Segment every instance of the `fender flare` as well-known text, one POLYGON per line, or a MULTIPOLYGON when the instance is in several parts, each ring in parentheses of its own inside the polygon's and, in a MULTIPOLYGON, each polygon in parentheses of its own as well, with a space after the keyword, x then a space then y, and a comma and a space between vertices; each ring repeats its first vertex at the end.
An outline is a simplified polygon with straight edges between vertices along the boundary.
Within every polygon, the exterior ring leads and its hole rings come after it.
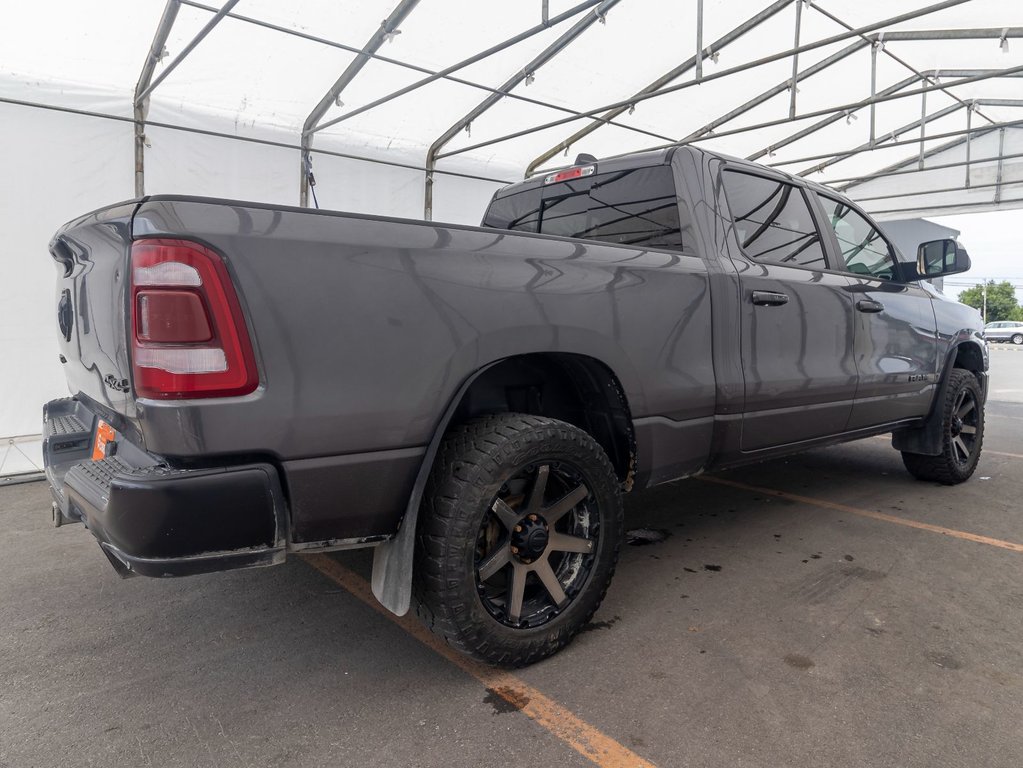
POLYGON ((500 359, 487 364, 473 372, 463 383, 452 398, 435 430, 423 459, 398 530, 393 538, 377 546, 374 551, 371 585, 373 594, 382 605, 396 615, 403 616, 408 612, 411 602, 415 540, 419 508, 437 454, 448 427, 467 391, 482 374, 504 360, 500 359))
MULTIPOLYGON (((978 347, 986 368, 987 355, 980 342, 972 338, 968 338, 951 345, 948 350, 938 386, 928 414, 921 426, 898 431, 892 433, 892 447, 899 451, 930 456, 940 455, 943 447, 943 439, 941 419, 941 404, 944 400, 950 376, 960 349, 969 343, 978 347)), ((986 386, 984 386, 984 399, 986 399, 986 386)))

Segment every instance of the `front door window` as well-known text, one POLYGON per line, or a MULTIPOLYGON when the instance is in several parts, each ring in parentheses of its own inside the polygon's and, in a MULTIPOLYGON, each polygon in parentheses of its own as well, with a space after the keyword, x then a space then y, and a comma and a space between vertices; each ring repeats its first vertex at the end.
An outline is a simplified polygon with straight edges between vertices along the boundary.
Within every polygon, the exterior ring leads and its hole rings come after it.
POLYGON ((823 196, 819 197, 829 222, 834 230, 845 267, 848 271, 859 275, 888 280, 896 279, 895 259, 888 244, 876 227, 856 211, 847 203, 823 196))

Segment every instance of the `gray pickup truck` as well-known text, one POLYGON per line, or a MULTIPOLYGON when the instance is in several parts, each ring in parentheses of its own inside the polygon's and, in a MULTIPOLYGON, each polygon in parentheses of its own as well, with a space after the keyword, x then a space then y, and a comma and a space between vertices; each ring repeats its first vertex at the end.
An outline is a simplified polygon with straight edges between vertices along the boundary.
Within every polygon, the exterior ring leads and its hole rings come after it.
POLYGON ((832 190, 742 160, 684 147, 599 161, 582 155, 571 168, 504 187, 494 195, 481 228, 173 195, 146 197, 92 212, 62 227, 49 247, 58 268, 56 303, 62 360, 72 396, 44 406, 44 450, 55 524, 84 522, 121 575, 173 576, 282 563, 286 554, 373 546, 373 593, 396 614, 415 606, 422 618, 451 644, 485 661, 527 665, 564 647, 595 612, 609 586, 623 537, 623 491, 844 441, 890 432, 910 474, 950 485, 971 477, 982 449, 988 360, 979 313, 937 294, 924 279, 968 270, 969 256, 952 240, 923 243, 911 261, 904 260, 869 216, 832 190))

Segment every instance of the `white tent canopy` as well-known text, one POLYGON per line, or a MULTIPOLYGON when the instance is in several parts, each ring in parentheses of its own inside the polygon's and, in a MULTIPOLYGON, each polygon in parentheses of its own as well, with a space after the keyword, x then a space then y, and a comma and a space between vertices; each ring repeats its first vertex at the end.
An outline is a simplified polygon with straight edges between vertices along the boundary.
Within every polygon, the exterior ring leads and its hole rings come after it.
POLYGON ((498 185, 569 162, 581 151, 602 157, 682 141, 767 163, 844 189, 883 218, 1023 207, 1023 11, 1005 0, 775 0, 376 0, 346 4, 328 0, 207 0, 106 0, 94 3, 60 0, 33 4, 11 1, 0 25, 1 223, 5 232, 0 333, 9 367, 0 380, 0 435, 37 434, 40 403, 65 391, 54 339, 52 272, 45 243, 62 222, 89 209, 145 193, 191 193, 292 205, 313 202, 305 197, 306 157, 311 161, 318 204, 328 208, 475 223, 498 185))

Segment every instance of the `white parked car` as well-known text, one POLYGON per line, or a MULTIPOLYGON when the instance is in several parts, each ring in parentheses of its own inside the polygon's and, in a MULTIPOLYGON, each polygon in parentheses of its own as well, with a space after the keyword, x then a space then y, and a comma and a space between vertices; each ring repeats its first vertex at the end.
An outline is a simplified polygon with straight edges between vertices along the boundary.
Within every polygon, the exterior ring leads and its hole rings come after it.
POLYGON ((985 326, 983 334, 985 339, 990 342, 1010 342, 1016 345, 1023 345, 1023 322, 1013 321, 999 321, 989 323, 985 326))

